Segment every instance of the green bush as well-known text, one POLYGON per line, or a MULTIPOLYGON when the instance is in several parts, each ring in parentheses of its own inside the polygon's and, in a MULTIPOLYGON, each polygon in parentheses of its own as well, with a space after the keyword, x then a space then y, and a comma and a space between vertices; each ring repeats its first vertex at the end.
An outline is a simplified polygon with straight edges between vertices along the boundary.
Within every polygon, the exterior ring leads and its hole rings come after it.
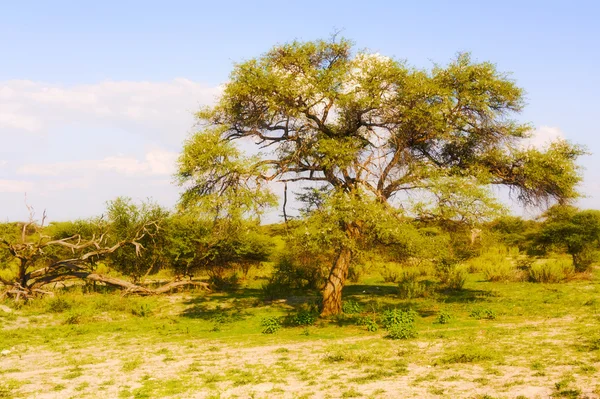
POLYGON ((52 298, 48 301, 47 306, 48 311, 50 312, 57 313, 61 313, 72 308, 72 303, 63 298, 59 296, 56 297, 52 298))
POLYGON ((266 317, 261 320, 261 326, 263 327, 262 332, 264 334, 273 334, 277 332, 281 327, 281 323, 279 318, 274 316, 270 316, 272 317, 266 317))
POLYGON ((317 313, 311 310, 305 310, 301 310, 293 316, 292 315, 291 324, 295 326, 306 326, 313 325, 317 319, 318 315, 317 313))
POLYGON ((68 315, 64 322, 64 324, 71 325, 79 324, 81 323, 83 318, 81 314, 76 313, 72 313, 68 315))
POLYGON ((418 334, 413 322, 404 322, 392 325, 388 330, 388 335, 385 337, 392 339, 407 339, 416 337, 418 334))
POLYGON ((468 273, 467 269, 464 266, 460 265, 456 259, 448 257, 444 257, 439 259, 436 264, 436 273, 441 283, 449 289, 454 290, 458 290, 462 289, 466 281, 468 273))
POLYGON ((378 331, 379 327, 376 317, 370 316, 368 317, 360 317, 357 321, 357 325, 366 327, 367 331, 371 332, 375 332, 378 331))
POLYGON ((343 313, 350 314, 356 314, 361 312, 362 308, 358 302, 351 300, 347 300, 349 301, 344 301, 342 304, 342 309, 343 313))
POLYGON ((379 327, 375 319, 371 318, 368 318, 365 323, 365 324, 367 331, 371 332, 375 332, 378 331, 379 327))
POLYGON ((399 297, 403 299, 413 299, 428 296, 430 290, 427 282, 420 280, 422 274, 420 270, 416 268, 405 268, 400 274, 398 285, 399 297))
POLYGON ((391 309, 383 312, 381 316, 381 321, 385 329, 390 329, 393 325, 401 324, 414 323, 416 316, 416 312, 410 309, 405 311, 398 309, 391 309))
POLYGON ((451 321, 452 317, 449 313, 445 311, 441 311, 438 316, 436 320, 437 323, 442 324, 447 324, 451 321))
POLYGON ((557 283, 569 279, 575 271, 572 262, 566 259, 551 259, 549 260, 536 262, 529 268, 529 277, 531 281, 541 283, 557 283))
POLYGON ((132 315, 139 317, 147 317, 151 315, 152 314, 152 310, 151 310, 149 305, 147 304, 142 304, 137 307, 133 307, 131 310, 132 315))
POLYGON ((445 284, 449 289, 454 290, 461 290, 466 282, 467 276, 468 276, 468 272, 466 268, 462 266, 456 266, 449 275, 445 284))
POLYGON ((504 258, 498 258, 494 260, 488 260, 481 265, 481 271, 487 281, 510 281, 515 279, 516 275, 516 268, 513 264, 509 259, 502 257, 504 258))
POLYGON ((483 319, 492 320, 496 319, 496 313, 495 311, 488 308, 483 308, 485 309, 478 308, 480 309, 475 309, 470 313, 470 317, 480 320, 483 319))

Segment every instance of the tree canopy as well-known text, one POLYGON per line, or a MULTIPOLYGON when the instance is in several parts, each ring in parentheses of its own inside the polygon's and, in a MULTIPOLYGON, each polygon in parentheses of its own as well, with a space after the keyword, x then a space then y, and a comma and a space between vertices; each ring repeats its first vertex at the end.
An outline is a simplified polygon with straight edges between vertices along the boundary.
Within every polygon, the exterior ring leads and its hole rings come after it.
POLYGON ((334 39, 330 41, 295 42, 276 46, 262 56, 236 64, 217 104, 198 113, 202 129, 188 140, 180 160, 180 183, 187 188, 183 201, 209 201, 216 209, 247 210, 249 204, 266 205, 273 199, 267 194, 267 182, 295 182, 312 186, 318 184, 328 187, 325 208, 344 236, 338 242, 337 255, 324 290, 323 315, 341 312, 341 294, 354 248, 352 244, 367 231, 380 231, 375 225, 411 214, 424 219, 449 219, 469 223, 481 222, 502 209, 490 188, 496 185, 507 186, 515 198, 524 204, 538 206, 554 202, 563 203, 577 196, 576 186, 581 179, 576 160, 585 150, 560 139, 544 149, 527 148, 522 141, 531 135, 532 127, 513 118, 524 107, 523 90, 490 62, 474 62, 468 54, 460 54, 446 66, 435 65, 431 70, 416 69, 397 59, 366 51, 354 51, 351 41, 334 39), (232 142, 236 140, 256 147, 256 155, 246 157, 232 142), (389 216, 375 218, 368 215, 385 213, 389 216))

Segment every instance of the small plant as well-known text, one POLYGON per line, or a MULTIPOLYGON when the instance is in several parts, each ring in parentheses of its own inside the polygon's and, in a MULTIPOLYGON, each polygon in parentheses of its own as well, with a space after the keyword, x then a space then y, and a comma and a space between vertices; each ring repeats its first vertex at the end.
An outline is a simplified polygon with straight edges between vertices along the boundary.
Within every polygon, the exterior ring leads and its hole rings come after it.
POLYGON ((281 323, 278 317, 272 316, 270 317, 266 317, 261 320, 261 326, 263 327, 262 332, 264 334, 273 334, 277 332, 281 327, 281 323))
POLYGON ((371 332, 375 332, 378 331, 379 327, 375 319, 373 318, 368 318, 367 320, 366 318, 365 324, 367 331, 371 332))
POLYGON ((349 301, 344 301, 342 305, 342 309, 343 313, 350 314, 357 314, 361 312, 362 308, 358 302, 351 300, 347 300, 349 301))
POLYGON ((382 314, 381 319, 384 328, 389 329, 394 325, 401 324, 410 323, 414 323, 416 314, 413 310, 409 310, 405 311, 397 309, 390 309, 392 310, 387 310, 382 314))
POLYGON ((402 322, 404 323, 395 324, 391 326, 388 330, 388 335, 385 337, 392 339, 408 339, 416 337, 418 334, 416 328, 412 322, 402 322))
POLYGON ((418 334, 414 325, 416 314, 413 310, 407 310, 405 311, 397 309, 392 309, 384 312, 381 317, 381 321, 383 325, 389 332, 386 337, 392 339, 406 339, 415 337, 418 334))
POLYGON ((306 326, 313 325, 315 322, 317 318, 317 314, 311 311, 307 310, 303 310, 295 314, 292 318, 292 324, 296 326, 306 326))
POLYGON ((141 304, 140 306, 136 308, 137 307, 132 308, 131 311, 132 315, 139 317, 147 317, 151 315, 152 314, 152 310, 151 310, 149 305, 147 304, 141 304))
POLYGON ((61 313, 67 310, 71 309, 72 306, 70 302, 61 297, 57 297, 50 299, 48 302, 48 311, 55 313, 61 313))
POLYGON ((64 324, 71 325, 80 324, 82 321, 82 315, 77 313, 72 313, 68 315, 64 322, 64 324))
POLYGON ((447 324, 451 321, 452 317, 449 313, 445 311, 441 311, 436 320, 437 323, 442 324, 447 324))
POLYGON ((496 312, 493 310, 486 308, 482 309, 473 309, 469 316, 478 320, 486 319, 487 320, 492 320, 496 319, 496 312))

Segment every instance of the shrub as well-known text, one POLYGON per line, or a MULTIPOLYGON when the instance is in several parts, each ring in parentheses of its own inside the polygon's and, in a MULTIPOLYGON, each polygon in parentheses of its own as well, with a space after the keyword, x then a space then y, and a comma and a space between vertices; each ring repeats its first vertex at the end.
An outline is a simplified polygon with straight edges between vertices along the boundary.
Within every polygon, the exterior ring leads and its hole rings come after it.
POLYGON ((416 337, 418 334, 413 322, 403 322, 403 323, 395 324, 390 327, 388 331, 388 335, 385 337, 392 339, 407 339, 416 337))
POLYGON ((371 318, 368 318, 365 322, 365 324, 367 331, 371 332, 375 332, 378 331, 379 327, 375 319, 371 318))
POLYGON ((456 259, 444 257, 438 260, 436 264, 436 273, 441 283, 451 290, 458 290, 462 289, 466 281, 467 275, 467 271, 465 267, 458 264, 456 259))
POLYGON ((396 309, 390 309, 392 310, 387 310, 382 314, 381 319, 384 328, 389 329, 394 325, 406 323, 414 323, 416 314, 413 310, 407 310, 407 311, 396 309))
POLYGON ((350 314, 356 314, 361 312, 362 310, 360 304, 355 301, 351 300, 347 300, 349 301, 344 301, 342 304, 342 309, 343 313, 350 314))
POLYGON ((493 260, 488 260, 482 264, 481 269, 485 279, 488 281, 510 281, 515 279, 516 275, 516 268, 510 260, 504 257, 493 260))
POLYGON ((470 317, 480 320, 483 319, 492 320, 496 319, 496 315, 495 311, 487 308, 483 309, 475 309, 471 311, 470 317))
POLYGON ((261 326, 263 327, 262 332, 264 334, 273 334, 277 332, 281 327, 281 323, 278 317, 272 316, 270 317, 266 317, 261 320, 261 326))
POLYGON ((72 313, 68 315, 64 322, 64 324, 70 325, 79 324, 82 322, 82 315, 77 313, 72 313))
POLYGON ((313 325, 317 318, 317 313, 311 310, 301 310, 294 315, 291 320, 291 324, 298 326, 306 326, 313 325))
POLYGON ((445 311, 441 311, 436 320, 438 324, 447 324, 451 321, 452 317, 448 312, 445 311))
POLYGON ((152 314, 152 310, 150 308, 148 304, 142 304, 137 307, 132 308, 131 311, 132 315, 139 317, 147 317, 151 315, 152 314))
POLYGON ((364 326, 366 327, 367 331, 372 332, 378 331, 379 327, 379 326, 375 317, 371 316, 367 317, 360 317, 357 321, 357 325, 364 326))
POLYGON ((467 277, 468 273, 466 269, 462 266, 456 266, 449 275, 447 279, 446 284, 447 288, 454 290, 461 290, 466 282, 467 277))
POLYGON ((420 281, 421 271, 415 268, 408 268, 403 270, 400 274, 398 286, 400 298, 405 299, 410 299, 422 297, 426 297, 429 292, 428 286, 426 282, 420 281))
POLYGON ((395 309, 384 311, 381 317, 382 324, 388 331, 388 335, 385 337, 392 339, 407 339, 415 337, 418 334, 414 325, 416 314, 413 310, 408 310, 406 311, 395 309))
POLYGON ((401 274, 397 269, 392 268, 388 266, 384 266, 382 270, 381 269, 381 274, 385 283, 395 283, 399 281, 401 274))
POLYGON ((55 313, 61 313, 67 310, 71 309, 72 305, 70 302, 61 297, 54 297, 56 298, 51 298, 48 302, 48 311, 55 313))
POLYGON ((531 281, 541 283, 557 283, 570 278, 574 272, 573 264, 569 260, 563 259, 552 259, 534 263, 529 270, 529 277, 531 281))

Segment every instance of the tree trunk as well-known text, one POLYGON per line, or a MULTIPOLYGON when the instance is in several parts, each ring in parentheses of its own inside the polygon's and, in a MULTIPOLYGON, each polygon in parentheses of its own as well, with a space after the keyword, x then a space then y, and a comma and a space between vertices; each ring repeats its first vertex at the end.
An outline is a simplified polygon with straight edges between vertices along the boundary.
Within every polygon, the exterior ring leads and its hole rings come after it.
POLYGON ((351 249, 345 246, 341 248, 341 249, 328 277, 323 293, 323 306, 321 316, 328 316, 338 314, 342 312, 342 292, 348 273, 349 266, 351 261, 352 253, 351 249))

